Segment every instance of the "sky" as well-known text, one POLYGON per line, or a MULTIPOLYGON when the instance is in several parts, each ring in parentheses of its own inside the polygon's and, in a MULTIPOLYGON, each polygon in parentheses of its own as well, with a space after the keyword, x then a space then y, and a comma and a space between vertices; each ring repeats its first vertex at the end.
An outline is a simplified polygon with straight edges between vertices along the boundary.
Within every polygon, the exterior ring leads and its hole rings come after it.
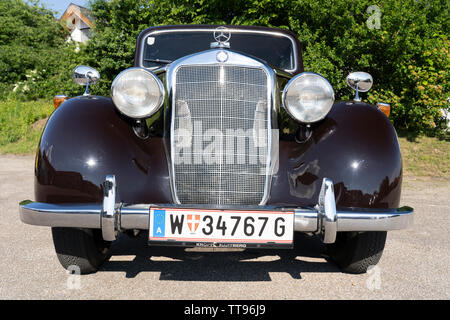
POLYGON ((55 11, 57 11, 56 17, 61 17, 61 16, 67 8, 70 3, 72 3, 86 7, 88 4, 88 0, 40 0, 41 3, 46 7, 55 11))

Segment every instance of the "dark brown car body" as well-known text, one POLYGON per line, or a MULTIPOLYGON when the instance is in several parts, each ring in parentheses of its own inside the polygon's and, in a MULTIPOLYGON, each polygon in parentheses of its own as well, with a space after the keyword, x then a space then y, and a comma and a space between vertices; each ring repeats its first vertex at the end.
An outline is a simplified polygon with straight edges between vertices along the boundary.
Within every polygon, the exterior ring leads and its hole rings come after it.
MULTIPOLYGON (((101 203, 103 199, 103 183, 106 175, 114 173, 118 182, 118 200, 125 203, 174 204, 171 188, 166 147, 169 142, 169 130, 166 117, 167 103, 148 124, 150 129, 149 137, 144 139, 136 135, 136 123, 118 112, 110 98, 95 96, 81 96, 67 100, 50 117, 43 133, 36 156, 35 175, 35 198, 37 202, 54 203, 101 203)), ((380 208, 397 208, 399 204, 402 178, 402 161, 396 133, 388 118, 374 106, 360 102, 336 102, 327 117, 311 127, 311 137, 305 141, 298 140, 306 128, 292 120, 282 109, 278 115, 278 123, 280 131, 279 154, 279 170, 272 178, 270 195, 266 204, 280 206, 312 206, 316 204, 323 178, 327 177, 333 180, 337 207, 380 208)), ((299 41, 294 37, 297 44, 298 67, 294 72, 288 73, 276 70, 277 80, 281 90, 291 77, 303 71, 299 41)), ((141 38, 156 28, 151 28, 142 32, 137 41, 135 66, 140 66, 141 38)), ((204 26, 189 26, 189 28, 204 28, 204 26)), ((164 71, 157 74, 164 79, 164 71)), ((250 30, 257 27, 244 27, 250 30)), ((157 28, 175 28, 170 26, 157 28)))

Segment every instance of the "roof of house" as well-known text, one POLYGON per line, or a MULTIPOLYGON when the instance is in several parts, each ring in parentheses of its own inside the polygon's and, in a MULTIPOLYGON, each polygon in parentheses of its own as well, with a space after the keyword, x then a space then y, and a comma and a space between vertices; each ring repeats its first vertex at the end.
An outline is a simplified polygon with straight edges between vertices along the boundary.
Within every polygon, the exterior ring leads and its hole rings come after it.
POLYGON ((82 21, 90 27, 94 27, 94 20, 95 20, 90 11, 90 10, 84 7, 77 5, 71 2, 63 14, 60 19, 60 21, 63 21, 73 14, 77 15, 82 21))

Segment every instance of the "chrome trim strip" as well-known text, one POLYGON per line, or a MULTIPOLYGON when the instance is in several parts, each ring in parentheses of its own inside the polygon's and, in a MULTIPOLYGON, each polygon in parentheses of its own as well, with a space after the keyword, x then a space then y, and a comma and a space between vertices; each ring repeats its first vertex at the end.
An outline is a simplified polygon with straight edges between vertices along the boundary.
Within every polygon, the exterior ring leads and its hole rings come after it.
MULTIPOLYGON (((228 31, 229 29, 231 33, 248 33, 265 34, 287 38, 291 41, 293 48, 294 68, 292 69, 283 69, 284 71, 289 72, 294 72, 298 67, 297 51, 298 51, 297 45, 294 39, 289 35, 285 34, 281 32, 273 31, 251 30, 240 29, 227 27, 228 31)), ((178 29, 155 30, 142 38, 141 45, 142 50, 140 52, 139 62, 139 66, 145 68, 143 63, 144 47, 146 43, 148 37, 152 35, 164 33, 179 32, 209 32, 213 34, 216 28, 198 29, 178 29)))
POLYGON ((402 207, 402 208, 381 212, 371 213, 362 211, 358 212, 338 212, 337 215, 338 227, 337 231, 382 231, 406 229, 412 226, 413 222, 413 209, 408 207, 402 207))
MULTIPOLYGON (((35 202, 30 202, 19 206, 20 218, 22 222, 30 225, 56 227, 67 227, 100 229, 101 205, 61 204, 51 204, 35 202)), ((364 209, 352 210, 338 210, 336 216, 337 224, 336 231, 340 232, 359 231, 357 232, 370 231, 386 231, 406 229, 412 226, 413 222, 414 212, 412 208, 406 207, 397 209, 373 210, 364 209)), ((144 230, 148 230, 149 215, 150 207, 168 207, 168 205, 160 206, 159 205, 125 205, 115 214, 119 216, 117 223, 121 230, 131 230, 135 229, 144 230)), ((320 225, 320 217, 317 211, 313 209, 303 208, 294 208, 295 219, 294 230, 297 232, 321 232, 320 225)))
POLYGON ((146 204, 130 205, 126 205, 124 204, 120 211, 120 228, 123 230, 130 230, 134 229, 145 230, 149 228, 149 219, 150 215, 149 214, 151 205, 146 204))
POLYGON ((310 209, 304 209, 300 208, 294 210, 294 230, 296 231, 309 232, 317 232, 319 227, 318 221, 318 215, 317 211, 310 209))
MULTIPOLYGON (((112 188, 107 190, 103 207, 99 204, 52 204, 28 201, 22 201, 19 205, 20 220, 27 224, 40 226, 102 229, 102 233, 105 240, 112 241, 116 238, 116 231, 131 230, 135 229, 144 230, 149 230, 150 208, 155 207, 169 207, 174 205, 137 204, 133 205, 113 203, 114 193, 112 188)), ((324 243, 334 243, 337 232, 344 232, 385 231, 405 229, 411 227, 414 217, 414 210, 408 206, 396 209, 367 209, 359 208, 340 210, 335 211, 335 200, 332 191, 332 181, 324 178, 323 187, 323 197, 316 208, 275 208, 279 210, 294 210, 294 231, 301 232, 312 232, 322 234, 324 243)), ((274 209, 274 207, 263 207, 253 206, 257 210, 274 209)), ((108 176, 107 181, 114 182, 114 176, 108 176)), ((243 207, 233 206, 226 209, 242 209, 243 207)), ((196 208, 190 205, 185 208, 196 208)))
POLYGON ((39 226, 62 227, 71 227, 84 228, 101 229, 101 217, 102 205, 98 204, 52 204, 27 201, 21 201, 19 210, 21 221, 26 224, 39 226))
POLYGON ((117 208, 116 203, 116 181, 114 175, 108 175, 103 185, 104 191, 104 197, 102 210, 101 215, 101 226, 103 239, 107 241, 114 241, 116 238, 116 212, 117 208))
POLYGON ((319 219, 322 220, 323 243, 334 243, 336 239, 337 231, 337 218, 334 191, 333 183, 330 179, 324 178, 323 181, 319 197, 318 211, 319 215, 319 219))

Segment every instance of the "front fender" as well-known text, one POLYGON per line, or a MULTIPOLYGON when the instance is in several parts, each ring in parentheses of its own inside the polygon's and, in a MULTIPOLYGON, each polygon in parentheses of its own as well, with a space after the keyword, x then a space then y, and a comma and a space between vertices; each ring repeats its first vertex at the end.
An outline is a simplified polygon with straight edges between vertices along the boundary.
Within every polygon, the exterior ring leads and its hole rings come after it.
POLYGON ((129 121, 116 111, 111 99, 97 96, 82 96, 70 99, 65 102, 50 116, 42 135, 36 157, 35 178, 35 195, 36 201, 49 203, 99 203, 103 201, 103 183, 107 174, 115 174, 118 186, 118 200, 128 203, 172 203, 168 171, 163 142, 163 138, 157 137, 143 140, 136 136, 129 121))
POLYGON ((306 143, 300 143, 290 140, 280 140, 279 161, 279 170, 273 177, 269 204, 283 204, 301 206, 316 205, 323 178, 330 178, 334 183, 337 207, 386 208, 398 208, 400 199, 402 176, 402 160, 396 132, 386 116, 375 107, 364 103, 348 102, 341 102, 335 104, 329 114, 318 126, 314 127, 311 138, 306 143))
MULTIPOLYGON (((129 122, 116 111, 110 98, 87 96, 73 98, 63 103, 51 116, 44 130, 36 157, 35 180, 35 201, 51 203, 100 203, 103 199, 102 184, 107 174, 115 174, 118 187, 118 200, 127 203, 173 203, 170 180, 163 138, 155 137, 143 140, 135 135, 129 122)), ((402 175, 402 161, 396 133, 388 119, 374 107, 363 103, 343 102, 334 105, 330 113, 313 131, 311 138, 305 143, 281 139, 279 146, 279 168, 273 177, 268 205, 312 206, 316 205, 323 177, 331 179, 334 183, 337 207, 394 208, 399 206, 402 175)))

